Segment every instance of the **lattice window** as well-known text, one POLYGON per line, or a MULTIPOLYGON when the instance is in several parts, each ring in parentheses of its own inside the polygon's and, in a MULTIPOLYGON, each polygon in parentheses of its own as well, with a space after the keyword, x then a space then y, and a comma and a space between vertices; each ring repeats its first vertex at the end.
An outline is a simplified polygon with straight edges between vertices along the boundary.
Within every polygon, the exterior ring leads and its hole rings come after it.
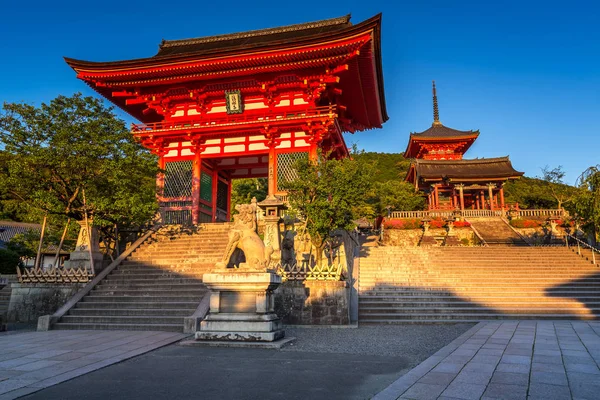
POLYGON ((217 208, 219 208, 223 210, 227 210, 228 196, 228 185, 225 183, 219 180, 217 188, 217 208))
POLYGON ((210 203, 212 202, 212 177, 209 173, 202 172, 201 176, 200 197, 203 200, 210 203))
POLYGON ((294 167, 297 161, 301 159, 308 159, 308 152, 297 152, 295 153, 285 153, 277 154, 277 191, 282 190, 281 185, 282 183, 294 180, 298 177, 297 172, 294 167))
POLYGON ((192 223, 192 215, 191 210, 178 210, 174 211, 164 211, 164 218, 163 222, 166 224, 189 225, 192 223))
POLYGON ((192 186, 192 161, 185 161, 167 162, 165 165, 165 171, 164 194, 165 197, 186 197, 191 196, 192 186))

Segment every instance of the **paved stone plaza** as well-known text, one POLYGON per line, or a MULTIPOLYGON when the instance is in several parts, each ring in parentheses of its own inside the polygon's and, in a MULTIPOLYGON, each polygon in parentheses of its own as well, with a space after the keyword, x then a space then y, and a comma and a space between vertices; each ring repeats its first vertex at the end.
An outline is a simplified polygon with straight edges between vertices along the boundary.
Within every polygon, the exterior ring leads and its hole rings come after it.
POLYGON ((180 333, 164 332, 82 331, 52 331, 48 332, 26 332, 0 335, 0 400, 13 399, 74 378, 87 373, 147 352, 180 340, 186 336, 180 333))
POLYGON ((563 399, 586 399, 591 400, 600 398, 600 322, 560 321, 510 321, 506 322, 494 321, 480 323, 400 378, 373 398, 377 400, 416 399, 538 399, 542 400, 563 399))
POLYGON ((600 322, 564 321, 493 321, 476 324, 436 325, 363 326, 358 329, 287 329, 298 341, 280 350, 217 348, 194 348, 172 345, 153 351, 159 347, 179 341, 185 335, 161 332, 79 331, 23 332, 0 336, 0 400, 23 396, 27 399, 96 399, 117 398, 140 399, 198 398, 215 399, 369 399, 384 400, 395 399, 600 399, 600 322), (257 385, 256 382, 273 382, 273 385, 257 385))

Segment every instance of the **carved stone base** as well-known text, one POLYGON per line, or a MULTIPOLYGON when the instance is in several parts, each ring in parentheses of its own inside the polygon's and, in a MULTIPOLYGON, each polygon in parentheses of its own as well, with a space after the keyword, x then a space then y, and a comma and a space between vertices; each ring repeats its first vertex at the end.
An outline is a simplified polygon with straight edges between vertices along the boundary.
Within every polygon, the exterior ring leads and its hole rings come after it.
POLYGON ((210 290, 210 312, 200 324, 200 330, 195 333, 195 340, 235 341, 252 342, 259 341, 270 342, 283 338, 285 334, 281 321, 274 311, 273 291, 281 284, 281 277, 271 272, 253 271, 244 270, 243 263, 239 269, 231 269, 203 275, 203 281, 210 290))
MULTIPOLYGON (((64 262, 65 268, 84 268, 88 270, 91 270, 90 253, 87 251, 75 251, 70 254, 70 259, 64 262)), ((93 252, 92 255, 93 260, 95 272, 97 273, 102 270, 103 264, 103 254, 99 252, 93 252)))

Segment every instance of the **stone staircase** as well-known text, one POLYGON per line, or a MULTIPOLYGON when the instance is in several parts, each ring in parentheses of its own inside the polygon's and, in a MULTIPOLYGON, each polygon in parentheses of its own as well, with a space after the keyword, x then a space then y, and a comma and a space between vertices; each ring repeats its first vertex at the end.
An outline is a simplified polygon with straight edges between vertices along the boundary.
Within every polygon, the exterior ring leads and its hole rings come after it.
POLYGON ((470 218, 468 220, 471 225, 488 245, 493 246, 525 246, 529 245, 501 218, 497 217, 488 217, 484 218, 470 218))
POLYGON ((387 246, 383 247, 363 248, 364 257, 360 259, 359 282, 359 323, 410 323, 476 321, 487 319, 575 319, 600 320, 600 268, 564 247, 461 247, 406 248, 387 246))
POLYGON ((174 226, 164 227, 152 236, 117 267, 53 326, 53 329, 96 329, 119 330, 173 331, 183 331, 184 318, 192 315, 207 291, 202 281, 202 275, 210 270, 222 257, 228 241, 229 224, 204 224, 189 228, 174 226))

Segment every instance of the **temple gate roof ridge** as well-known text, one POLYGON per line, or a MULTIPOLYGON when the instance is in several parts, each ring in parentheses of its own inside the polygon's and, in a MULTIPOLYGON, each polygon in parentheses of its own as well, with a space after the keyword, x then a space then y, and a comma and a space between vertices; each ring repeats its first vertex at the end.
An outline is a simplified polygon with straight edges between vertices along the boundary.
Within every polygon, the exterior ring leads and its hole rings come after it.
POLYGON ((227 34, 199 37, 185 39, 167 40, 163 39, 159 46, 159 51, 155 57, 168 53, 172 55, 173 51, 170 52, 165 49, 177 47, 220 42, 277 35, 293 32, 295 37, 322 33, 325 31, 332 31, 352 26, 350 21, 351 15, 349 14, 345 16, 305 23, 295 24, 271 28, 260 29, 227 34))

